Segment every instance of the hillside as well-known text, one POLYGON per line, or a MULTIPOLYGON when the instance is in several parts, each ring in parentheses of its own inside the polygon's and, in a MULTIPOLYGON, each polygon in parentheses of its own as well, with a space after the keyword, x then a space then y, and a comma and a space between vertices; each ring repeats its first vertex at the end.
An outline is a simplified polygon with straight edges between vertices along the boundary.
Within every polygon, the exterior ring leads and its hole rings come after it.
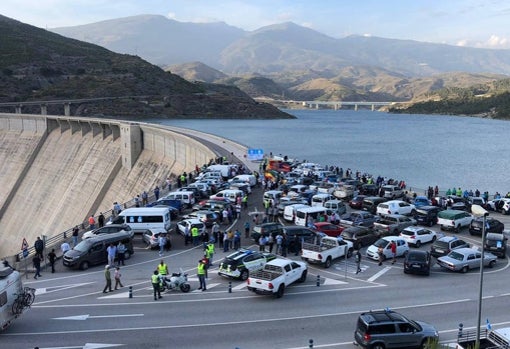
MULTIPOLYGON (((72 115, 102 115, 124 117, 153 116, 190 117, 255 117, 260 118, 277 117, 284 118, 293 117, 269 105, 256 102, 235 87, 217 86, 206 84, 194 84, 149 63, 136 56, 115 53, 99 46, 63 37, 57 34, 0 16, 0 30, 2 37, 0 48, 0 102, 130 96, 146 96, 141 100, 135 98, 126 103, 122 100, 113 102, 91 103, 84 105, 73 105, 72 115)), ((62 113, 62 111, 49 106, 48 113, 62 113)), ((28 109, 24 112, 39 112, 36 108, 28 109)), ((12 110, 0 108, 0 111, 12 112, 12 110)))

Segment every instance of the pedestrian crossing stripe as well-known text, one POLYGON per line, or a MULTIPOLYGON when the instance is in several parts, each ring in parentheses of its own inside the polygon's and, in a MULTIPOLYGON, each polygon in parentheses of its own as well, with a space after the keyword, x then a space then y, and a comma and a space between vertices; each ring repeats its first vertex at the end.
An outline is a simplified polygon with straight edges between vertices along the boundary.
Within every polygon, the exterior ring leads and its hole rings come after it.
POLYGON ((327 278, 325 278, 323 285, 337 285, 346 284, 348 283, 343 281, 327 278))

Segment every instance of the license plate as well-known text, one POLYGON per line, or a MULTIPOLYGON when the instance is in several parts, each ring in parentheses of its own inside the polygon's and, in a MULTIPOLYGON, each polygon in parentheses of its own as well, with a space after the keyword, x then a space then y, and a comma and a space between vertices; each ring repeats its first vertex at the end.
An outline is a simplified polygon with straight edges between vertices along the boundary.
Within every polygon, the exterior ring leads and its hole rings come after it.
POLYGON ((444 253, 444 251, 440 249, 436 249, 436 252, 440 253, 444 253))
POLYGON ((412 265, 413 268, 420 268, 420 265, 412 265))

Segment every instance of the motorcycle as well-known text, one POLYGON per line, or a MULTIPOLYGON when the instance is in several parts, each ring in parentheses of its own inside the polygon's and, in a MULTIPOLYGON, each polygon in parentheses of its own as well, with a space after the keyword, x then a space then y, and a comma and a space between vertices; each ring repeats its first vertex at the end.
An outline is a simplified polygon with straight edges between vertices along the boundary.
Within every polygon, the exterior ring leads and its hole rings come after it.
POLYGON ((190 291, 191 287, 187 279, 188 274, 181 271, 178 273, 172 273, 170 278, 163 276, 160 277, 160 291, 169 291, 179 289, 183 292, 186 293, 190 291))

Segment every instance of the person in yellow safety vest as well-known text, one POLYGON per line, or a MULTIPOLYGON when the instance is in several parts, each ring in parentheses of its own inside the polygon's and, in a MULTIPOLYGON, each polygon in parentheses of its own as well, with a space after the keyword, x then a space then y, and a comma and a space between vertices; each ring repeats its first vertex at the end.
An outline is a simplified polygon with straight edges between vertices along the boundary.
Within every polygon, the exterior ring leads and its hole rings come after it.
POLYGON ((248 196, 245 194, 242 198, 242 204, 245 209, 248 207, 248 196))
POLYGON ((214 243, 210 242, 206 245, 206 256, 208 260, 208 267, 212 266, 215 249, 214 243))
POLYGON ((198 289, 204 291, 206 290, 206 286, 205 275, 206 273, 204 260, 199 260, 197 268, 197 275, 199 279, 200 285, 198 289))
POLYGON ((193 244, 194 246, 198 246, 199 244, 199 238, 200 236, 198 228, 195 225, 191 230, 192 240, 193 238, 193 244))
POLYGON ((159 263, 157 267, 158 273, 163 276, 169 275, 168 274, 168 267, 164 260, 161 260, 160 265, 159 263))
POLYGON ((154 295, 154 300, 160 299, 162 298, 161 294, 160 285, 160 276, 158 270, 156 270, 153 273, 152 277, 151 275, 151 282, 153 287, 154 295))

